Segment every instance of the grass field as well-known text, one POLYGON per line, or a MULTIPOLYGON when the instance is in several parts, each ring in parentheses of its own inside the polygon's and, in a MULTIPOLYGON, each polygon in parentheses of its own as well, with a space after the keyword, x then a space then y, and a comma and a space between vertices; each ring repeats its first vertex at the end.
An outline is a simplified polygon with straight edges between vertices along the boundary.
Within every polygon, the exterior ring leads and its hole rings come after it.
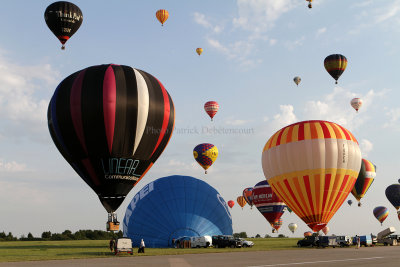
MULTIPOLYGON (((22 241, 0 242, 0 262, 19 261, 44 260, 52 260, 86 258, 111 257, 116 257, 110 251, 108 247, 108 240, 80 240, 78 241, 22 241)), ((251 248, 226 248, 222 249, 210 248, 188 249, 180 249, 168 248, 164 249, 146 248, 145 254, 137 254, 137 247, 134 251, 133 256, 168 255, 203 253, 214 253, 244 251, 274 250, 291 249, 298 249, 296 245, 298 238, 262 238, 252 239, 248 238, 256 244, 251 248)), ((130 254, 125 256, 132 257, 130 254)))

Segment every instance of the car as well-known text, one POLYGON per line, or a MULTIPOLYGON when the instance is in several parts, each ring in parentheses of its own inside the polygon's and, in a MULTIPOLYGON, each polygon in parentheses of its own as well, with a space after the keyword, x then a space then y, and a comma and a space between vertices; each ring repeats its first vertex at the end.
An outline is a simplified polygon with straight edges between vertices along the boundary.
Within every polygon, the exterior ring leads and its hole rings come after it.
POLYGON ((131 239, 126 237, 121 237, 123 238, 118 238, 115 243, 114 251, 115 255, 125 252, 132 255, 133 254, 133 250, 132 243, 131 239))
POLYGON ((313 246, 311 247, 317 246, 317 241, 319 240, 318 236, 307 236, 303 239, 298 241, 297 244, 298 247, 313 246))
POLYGON ((239 238, 239 239, 242 243, 242 247, 250 247, 254 246, 254 242, 243 239, 244 238, 239 238))
POLYGON ((241 242, 237 241, 233 236, 229 235, 215 235, 217 236, 212 236, 212 243, 213 247, 218 248, 226 248, 224 247, 236 248, 241 247, 241 242))
POLYGON ((336 236, 336 241, 338 246, 342 247, 346 246, 347 247, 351 245, 352 241, 350 236, 336 236))

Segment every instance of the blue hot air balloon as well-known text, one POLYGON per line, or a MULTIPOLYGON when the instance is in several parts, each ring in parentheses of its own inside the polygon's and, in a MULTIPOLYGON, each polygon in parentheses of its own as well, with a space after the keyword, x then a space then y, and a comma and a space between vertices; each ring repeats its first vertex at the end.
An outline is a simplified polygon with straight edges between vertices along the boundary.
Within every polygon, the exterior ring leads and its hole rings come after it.
POLYGON ((392 184, 386 188, 385 193, 387 198, 396 209, 399 210, 400 206, 400 184, 392 184))
POLYGON ((226 235, 232 235, 233 231, 232 226, 232 221, 228 206, 217 190, 212 187, 204 181, 188 176, 173 175, 171 176, 160 178, 146 185, 136 194, 127 208, 123 222, 123 235, 132 239, 133 246, 139 246, 141 239, 144 239, 146 246, 159 248, 172 246, 172 240, 183 236, 226 235))

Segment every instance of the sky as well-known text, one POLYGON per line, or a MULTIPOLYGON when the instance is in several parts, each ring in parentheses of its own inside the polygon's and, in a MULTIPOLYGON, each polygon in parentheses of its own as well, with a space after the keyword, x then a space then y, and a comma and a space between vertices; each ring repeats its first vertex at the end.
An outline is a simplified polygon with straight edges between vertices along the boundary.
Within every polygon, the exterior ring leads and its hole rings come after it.
MULTIPOLYGON (((0 231, 11 232, 17 236, 32 234, 39 237, 43 231, 60 232, 65 230, 94 229, 105 230, 106 214, 96 195, 74 171, 57 150, 48 132, 46 111, 50 99, 56 87, 64 78, 77 71, 93 65, 113 63, 142 69, 158 78, 172 97, 176 111, 175 130, 168 146, 152 168, 130 193, 117 211, 121 222, 131 198, 146 184, 158 178, 176 174, 192 176, 201 179, 217 189, 226 201, 237 198, 243 190, 265 179, 261 164, 262 149, 271 135, 286 125, 305 120, 325 120, 338 123, 352 132, 359 142, 362 156, 377 165, 377 177, 358 208, 353 195, 348 196, 354 203, 351 207, 344 203, 328 225, 334 235, 350 235, 376 233, 389 226, 400 227, 396 212, 384 194, 386 187, 398 181, 400 118, 399 93, 397 73, 400 68, 400 1, 334 0, 314 0, 312 9, 308 9, 305 1, 292 0, 180 1, 176 0, 142 1, 73 1, 82 10, 84 19, 81 27, 67 43, 65 51, 44 22, 44 9, 54 1, 28 1, 16 0, 3 2, 0 13, 0 231), (206 175, 193 158, 192 150, 197 144, 209 142, 219 148, 219 157, 206 175), (336 85, 323 66, 324 57, 336 53, 346 55, 349 65, 336 85), (220 103, 220 108, 212 123, 202 107, 209 99, 220 103), (382 205, 389 209, 389 215, 382 227, 372 214, 373 207, 382 205), (170 16, 162 28, 154 16, 157 9, 168 9, 170 16), (349 105, 353 97, 361 97, 364 103, 358 113, 349 105), (302 78, 298 88, 293 81, 294 75, 302 78), (194 50, 199 46, 205 50, 199 57, 194 50)), ((257 209, 245 206, 243 210, 236 204, 231 211, 234 232, 247 232, 248 236, 272 234, 270 226, 257 209)), ((279 233, 290 236, 301 236, 310 229, 294 213, 281 216, 284 223, 279 233), (299 226, 293 235, 287 226, 293 222, 299 226)))

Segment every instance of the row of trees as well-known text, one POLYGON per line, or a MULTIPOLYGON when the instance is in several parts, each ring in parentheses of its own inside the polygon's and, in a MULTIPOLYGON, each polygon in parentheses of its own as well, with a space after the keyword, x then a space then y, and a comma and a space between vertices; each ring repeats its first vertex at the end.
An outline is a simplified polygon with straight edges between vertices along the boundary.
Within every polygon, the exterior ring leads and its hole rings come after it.
POLYGON ((23 235, 19 238, 13 236, 10 231, 7 235, 4 231, 0 233, 0 241, 30 241, 53 240, 108 240, 112 238, 118 238, 123 236, 122 231, 115 233, 98 230, 80 230, 74 233, 69 230, 65 230, 64 232, 60 233, 52 233, 49 231, 43 232, 40 237, 35 237, 29 232, 27 236, 23 235))

